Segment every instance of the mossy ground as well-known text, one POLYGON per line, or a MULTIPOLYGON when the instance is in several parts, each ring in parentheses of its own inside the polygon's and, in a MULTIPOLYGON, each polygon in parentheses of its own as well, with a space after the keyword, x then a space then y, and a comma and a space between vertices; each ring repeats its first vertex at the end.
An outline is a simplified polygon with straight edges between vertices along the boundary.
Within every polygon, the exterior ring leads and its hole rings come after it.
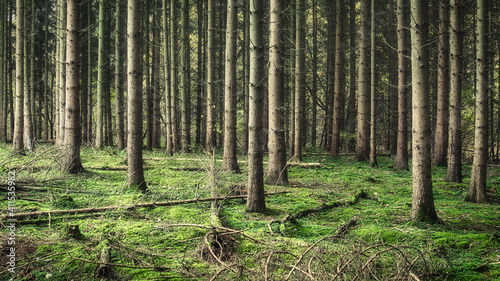
MULTIPOLYGON (((393 157, 378 157, 378 168, 350 157, 305 156, 303 162, 322 162, 321 168, 289 167, 290 187, 266 187, 266 192, 285 191, 289 193, 266 197, 267 212, 263 214, 246 213, 243 199, 224 201, 220 214, 223 226, 240 231, 262 243, 258 243, 242 234, 233 234, 223 241, 234 241, 234 248, 225 258, 226 269, 218 261, 204 258, 201 249, 205 236, 214 229, 195 226, 178 226, 184 224, 210 225, 210 202, 153 208, 125 209, 94 214, 79 214, 34 218, 29 218, 29 223, 18 223, 16 234, 19 249, 15 276, 2 269, 0 280, 100 280, 97 269, 103 245, 111 247, 111 262, 129 267, 114 267, 113 280, 158 280, 162 278, 207 280, 217 274, 218 280, 262 280, 267 273, 270 280, 282 280, 308 248, 323 237, 335 234, 338 227, 355 217, 358 223, 340 240, 330 240, 311 250, 303 272, 296 269, 289 280, 308 279, 307 265, 313 274, 324 271, 333 274, 335 267, 348 264, 341 257, 355 257, 356 249, 369 257, 377 257, 377 264, 370 265, 380 278, 389 279, 401 257, 423 258, 416 263, 423 262, 419 269, 426 268, 427 272, 415 272, 420 278, 439 280, 500 280, 500 167, 488 168, 488 193, 491 203, 475 204, 464 201, 470 179, 470 166, 463 166, 464 184, 445 183, 446 168, 433 167, 433 183, 436 209, 443 224, 432 225, 408 223, 411 206, 411 173, 407 171, 393 171, 393 157), (356 204, 313 213, 282 229, 284 236, 269 234, 268 222, 329 202, 347 200, 361 188, 370 196, 356 204), (78 226, 86 239, 78 240, 65 237, 64 229, 70 223, 78 226)), ((244 191, 247 169, 245 156, 240 156, 242 175, 220 172, 220 154, 212 159, 202 153, 167 157, 161 150, 144 153, 148 194, 127 190, 126 153, 111 148, 96 150, 89 147, 82 148, 82 161, 86 172, 76 175, 61 174, 58 170, 58 151, 51 145, 41 146, 25 156, 10 156, 12 146, 0 143, 0 168, 3 199, 0 203, 3 215, 7 212, 7 196, 5 189, 8 171, 16 171, 17 185, 41 189, 17 191, 16 212, 98 207, 210 197, 208 170, 211 164, 216 166, 216 181, 221 195, 244 191)), ((2 232, 2 262, 5 266, 7 233, 2 232)), ((332 276, 326 275, 318 279, 332 280, 332 276)), ((370 275, 358 275, 362 280, 370 275)))

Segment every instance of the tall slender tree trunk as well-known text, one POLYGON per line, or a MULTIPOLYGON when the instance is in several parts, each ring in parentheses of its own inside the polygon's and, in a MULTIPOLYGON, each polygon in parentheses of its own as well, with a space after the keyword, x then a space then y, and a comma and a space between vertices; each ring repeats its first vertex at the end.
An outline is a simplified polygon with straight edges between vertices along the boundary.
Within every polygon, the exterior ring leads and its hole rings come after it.
POLYGON ((155 0, 153 6, 153 30, 152 63, 151 88, 153 105, 152 134, 152 148, 160 148, 161 142, 161 119, 160 104, 161 100, 160 95, 160 48, 161 44, 160 35, 160 29, 159 0, 155 0))
POLYGON ((318 97, 317 88, 317 80, 318 58, 318 51, 317 28, 317 0, 313 0, 312 4, 313 24, 312 33, 313 39, 312 37, 313 42, 312 59, 312 96, 311 109, 312 113, 311 136, 311 144, 313 147, 316 146, 317 138, 317 95, 318 97))
POLYGON ((438 53, 438 72, 437 105, 437 115, 434 148, 434 163, 438 166, 446 166, 447 162, 448 136, 448 132, 449 124, 448 120, 449 114, 449 90, 450 86, 449 63, 450 50, 449 31, 449 0, 439 0, 439 30, 438 53))
POLYGON ((105 44, 105 19, 105 15, 106 9, 105 4, 106 0, 99 0, 99 10, 98 29, 99 27, 98 36, 98 64, 97 99, 97 117, 95 147, 98 148, 103 148, 104 144, 104 116, 105 104, 104 106, 105 70, 106 53, 105 44))
POLYGON ((462 0, 451 0, 450 3, 451 8, 450 17, 450 70, 451 74, 450 79, 450 108, 449 139, 448 143, 449 147, 448 167, 446 181, 461 183, 462 181, 462 162, 461 158, 462 154, 461 123, 461 112, 462 74, 462 23, 463 19, 462 12, 462 0))
POLYGON ((24 8, 25 10, 24 0, 16 0, 16 85, 15 83, 16 91, 15 108, 13 142, 13 149, 15 153, 20 153, 24 151, 23 139, 24 119, 23 113, 24 91, 24 46, 25 42, 24 27, 24 8))
POLYGON ((169 47, 169 36, 168 13, 168 9, 167 5, 169 0, 163 0, 163 26, 164 44, 163 42, 164 50, 164 59, 165 71, 164 69, 165 77, 165 97, 166 109, 165 113, 166 127, 166 151, 167 155, 171 156, 173 155, 172 124, 172 119, 171 110, 172 112, 171 103, 171 80, 170 71, 171 71, 169 47))
POLYGON ((198 64, 197 73, 196 98, 196 117, 195 140, 195 145, 201 145, 202 134, 203 112, 203 89, 204 75, 203 58, 204 28, 203 30, 204 14, 203 5, 205 1, 197 1, 198 22, 197 39, 198 39, 197 54, 197 66, 198 64))
POLYGON ((59 13, 60 30, 57 32, 60 34, 58 38, 59 40, 59 80, 58 94, 59 102, 59 126, 58 130, 59 134, 57 138, 59 145, 63 145, 65 137, 65 120, 66 104, 65 106, 66 98, 66 46, 66 15, 67 17, 66 8, 66 0, 60 0, 61 2, 59 13))
POLYGON ((249 140, 248 163, 248 195, 246 207, 246 212, 262 212, 266 209, 264 192, 263 171, 263 158, 262 145, 260 136, 263 132, 262 127, 263 122, 261 112, 263 108, 264 100, 264 74, 262 70, 264 67, 264 36, 263 23, 264 19, 263 8, 263 0, 250 0, 250 43, 250 70, 249 85, 250 89, 249 108, 249 140))
POLYGON ((243 86, 244 102, 243 131, 242 150, 243 154, 247 154, 248 150, 249 134, 249 130, 248 126, 249 116, 249 43, 249 7, 247 1, 245 1, 245 6, 243 10, 244 15, 243 40, 242 46, 243 50, 243 86))
POLYGON ((407 79, 406 62, 406 19, 405 21, 406 5, 405 0, 397 0, 397 22, 398 50, 398 131, 397 142, 396 165, 395 170, 408 170, 408 123, 407 119, 408 115, 407 102, 407 87, 406 83, 407 79))
POLYGON ((62 162, 62 169, 71 173, 76 173, 84 171, 81 163, 80 154, 81 135, 80 118, 80 70, 79 27, 80 17, 79 19, 80 0, 67 0, 67 53, 66 62, 68 63, 66 69, 66 77, 67 81, 66 86, 66 112, 64 152, 62 162))
POLYGON ((190 59, 189 28, 189 0, 182 0, 181 23, 181 52, 180 56, 181 60, 181 94, 181 137, 182 151, 186 153, 190 151, 190 138, 191 134, 190 126, 191 124, 190 119, 190 67, 189 63, 190 59))
POLYGON ((476 45, 476 93, 475 116, 475 137, 473 165, 472 167, 470 188, 467 195, 467 199, 473 202, 481 202, 487 200, 486 191, 486 174, 488 155, 488 100, 487 77, 487 71, 486 67, 487 63, 486 48, 485 27, 487 22, 486 11, 487 7, 486 0, 477 0, 476 45))
POLYGON ((355 144, 356 142, 354 137, 356 128, 356 114, 357 116, 356 107, 356 66, 357 68, 356 59, 356 8, 355 1, 350 1, 349 6, 349 42, 350 46, 349 51, 349 80, 350 78, 349 86, 349 97, 348 101, 346 118, 348 130, 350 136, 346 141, 346 145, 347 151, 355 151, 355 144))
MULTIPOLYGON (((94 138, 93 133, 93 86, 93 59, 91 55, 93 49, 92 42, 93 34, 91 28, 88 28, 87 31, 88 49, 87 53, 89 54, 88 59, 87 66, 89 70, 88 73, 87 85, 86 85, 88 93, 88 100, 87 104, 88 108, 87 111, 88 115, 87 126, 86 131, 87 129, 87 139, 89 143, 92 143, 94 138)), ((92 13, 90 12, 92 9, 92 5, 91 1, 86 2, 88 6, 87 8, 89 12, 87 19, 87 25, 90 26, 92 21, 92 13)))
POLYGON ((224 122, 224 149, 223 162, 224 170, 239 173, 241 172, 237 162, 236 139, 236 93, 237 89, 236 68, 236 58, 237 44, 236 40, 237 34, 237 13, 236 0, 228 0, 227 5, 226 47, 225 56, 225 72, 224 87, 225 91, 224 108, 224 122))
POLYGON ((270 119, 269 126, 269 163, 267 173, 266 183, 272 185, 288 185, 288 177, 286 165, 286 149, 284 119, 284 89, 283 78, 284 74, 283 59, 283 43, 282 20, 283 8, 280 0, 270 0, 270 39, 269 44, 270 48, 269 59, 269 115, 270 119))
POLYGON ((146 114, 146 143, 145 150, 152 151, 153 143, 153 102, 150 71, 152 62, 150 54, 151 54, 150 49, 153 44, 150 41, 151 36, 150 35, 150 14, 155 10, 151 6, 155 1, 147 1, 144 6, 146 15, 143 19, 144 33, 144 43, 142 47, 144 54, 143 66, 144 70, 145 88, 146 102, 145 106, 146 114))
POLYGON ((344 53, 342 36, 343 30, 343 23, 342 2, 337 0, 336 5, 335 48, 335 70, 334 91, 333 114, 333 123, 330 150, 330 157, 336 157, 340 156, 340 137, 342 108, 343 104, 341 101, 344 94, 343 72, 344 66, 343 67, 344 53))
POLYGON ((115 90, 115 103, 116 125, 117 145, 117 149, 122 150, 126 148, 125 141, 124 111, 124 97, 123 60, 123 33, 122 33, 124 25, 123 23, 122 0, 116 0, 115 21, 115 90))
POLYGON ((6 32, 4 31, 6 20, 6 15, 5 11, 6 9, 6 5, 0 5, 0 39, 1 37, 0 44, 0 121, 0 141, 5 141, 7 133, 6 130, 6 122, 4 122, 7 118, 6 104, 7 105, 6 99, 7 97, 4 84, 5 84, 5 63, 4 59, 5 55, 5 40, 5 36, 6 32))
POLYGON ((293 157, 295 161, 302 161, 302 150, 304 129, 303 126, 305 115, 305 61, 305 5, 304 0, 296 0, 296 53, 295 57, 296 61, 295 70, 295 120, 294 145, 294 155, 293 157))
POLYGON ((359 54, 358 88, 358 105, 357 128, 357 147, 356 152, 358 161, 365 161, 369 159, 369 138, 370 128, 369 124, 370 106, 370 100, 369 76, 368 51, 369 25, 369 0, 361 0, 361 12, 360 31, 359 54))
POLYGON ((336 29, 336 13, 335 9, 336 1, 326 1, 327 9, 327 16, 328 20, 327 27, 327 48, 326 46, 327 57, 326 66, 327 70, 325 100, 325 125, 324 123, 325 139, 324 148, 329 151, 332 156, 332 140, 333 122, 334 100, 335 71, 335 53, 334 46, 335 48, 336 29))
POLYGON ((32 115, 33 115, 32 106, 32 88, 31 84, 32 80, 31 73, 31 68, 35 66, 31 64, 30 55, 31 36, 27 36, 32 33, 31 26, 31 10, 25 5, 24 14, 25 28, 24 35, 25 33, 24 56, 24 122, 24 149, 28 151, 33 151, 34 136, 33 129, 34 129, 32 115))
MULTIPOLYGON (((90 44, 85 32, 89 27, 88 19, 89 15, 88 5, 79 3, 81 6, 80 19, 79 19, 82 24, 80 28, 81 33, 79 37, 80 43, 81 61, 80 66, 81 76, 80 74, 81 82, 80 86, 81 98, 81 107, 80 105, 81 117, 82 141, 87 144, 88 140, 88 129, 87 131, 88 123, 88 100, 89 90, 87 86, 89 77, 87 72, 91 71, 88 64, 89 56, 93 55, 88 52, 89 48, 88 44, 90 44)), ((47 81, 46 77, 43 81, 47 81)))
POLYGON ((412 112, 413 130, 412 144, 413 150, 412 170, 413 184, 412 207, 410 217, 412 220, 433 223, 440 221, 435 210, 432 185, 431 170, 431 135, 430 112, 429 87, 429 49, 427 37, 429 22, 427 2, 416 0, 411 0, 411 34, 412 50, 411 54, 412 64, 412 76, 413 88, 412 100, 413 108, 412 112))
POLYGON ((206 96, 207 110, 206 114, 207 116, 207 127, 206 132, 207 132, 205 148, 207 153, 211 154, 214 152, 215 144, 215 85, 215 69, 214 71, 215 63, 215 5, 214 0, 208 0, 208 15, 207 38, 207 81, 206 90, 207 92, 206 96))
POLYGON ((128 130, 127 147, 128 169, 128 187, 133 189, 137 188, 144 193, 147 189, 146 183, 144 177, 143 169, 142 148, 143 144, 142 137, 143 126, 142 115, 142 64, 141 59, 142 55, 141 44, 143 37, 140 31, 142 1, 138 0, 128 0, 127 9, 127 103, 128 110, 127 113, 128 130))
POLYGON ((173 151, 179 151, 178 142, 178 134, 177 111, 178 88, 177 81, 177 32, 176 34, 177 26, 176 22, 177 18, 176 0, 171 0, 170 9, 170 35, 171 47, 170 52, 171 56, 170 63, 171 67, 170 70, 171 80, 170 78, 171 88, 171 117, 172 137, 173 151))
POLYGON ((370 108, 370 156, 369 154, 370 165, 373 167, 378 166, 377 162, 376 141, 376 135, 377 131, 376 120, 377 98, 377 94, 376 92, 377 88, 376 81, 376 37, 375 4, 375 0, 371 0, 371 42, 370 46, 371 50, 371 77, 370 81, 371 85, 370 93, 371 91, 370 108))

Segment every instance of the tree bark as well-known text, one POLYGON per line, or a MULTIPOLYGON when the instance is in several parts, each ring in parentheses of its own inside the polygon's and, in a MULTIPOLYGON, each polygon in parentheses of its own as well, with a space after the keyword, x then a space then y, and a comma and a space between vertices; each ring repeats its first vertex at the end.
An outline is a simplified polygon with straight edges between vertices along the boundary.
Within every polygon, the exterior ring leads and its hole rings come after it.
POLYGON ((295 161, 302 161, 302 150, 304 130, 303 126, 305 115, 305 61, 305 5, 304 0, 296 0, 296 48, 295 61, 296 59, 295 68, 295 121, 294 144, 294 152, 293 157, 295 161))
POLYGON ((248 153, 249 131, 248 125, 249 117, 249 46, 250 42, 249 37, 249 8, 248 3, 249 2, 245 1, 245 6, 243 10, 244 15, 243 40, 242 46, 243 50, 243 76, 244 84, 243 82, 244 105, 243 130, 242 151, 243 155, 248 153))
POLYGON ((412 50, 411 54, 412 66, 412 77, 413 87, 412 100, 413 108, 412 112, 413 130, 412 144, 413 150, 412 170, 413 184, 412 207, 410 218, 416 221, 422 221, 430 223, 434 223, 439 221, 435 210, 432 186, 431 169, 431 135, 430 112, 429 87, 429 48, 427 38, 429 19, 427 11, 427 2, 416 0, 411 0, 411 34, 412 50))
POLYGON ((350 78, 349 87, 349 98, 346 117, 347 124, 349 135, 346 141, 346 145, 347 151, 355 151, 355 143, 356 117, 357 114, 356 109, 356 46, 356 31, 355 27, 356 19, 356 12, 355 1, 350 1, 349 6, 349 42, 350 46, 349 50, 350 54, 349 57, 349 80, 350 78))
POLYGON ((16 71, 16 85, 15 83, 16 91, 14 124, 13 143, 13 147, 14 153, 22 153, 24 150, 23 139, 24 119, 23 115, 24 87, 24 46, 25 42, 24 27, 24 0, 16 0, 16 71))
POLYGON ((161 25, 159 12, 160 14, 159 0, 155 0, 153 6, 153 31, 152 62, 151 89, 153 106, 152 131, 152 148, 160 148, 161 144, 161 119, 160 104, 161 100, 160 93, 160 48, 161 44, 160 25, 161 25))
POLYGON ((32 92, 33 88, 31 84, 33 80, 31 76, 31 68, 35 66, 31 64, 30 55, 30 47, 32 43, 30 34, 34 31, 31 30, 31 9, 25 6, 24 12, 25 30, 24 59, 24 122, 23 120, 24 128, 24 149, 28 151, 33 151, 34 135, 33 131, 34 129, 32 115, 33 115, 32 106, 32 92))
POLYGON ((104 144, 104 113, 105 107, 104 103, 105 71, 106 52, 105 47, 105 13, 106 9, 105 4, 105 0, 99 0, 99 15, 98 23, 99 27, 98 38, 98 65, 97 98, 97 116, 95 146, 97 148, 103 148, 104 144))
POLYGON ((370 127, 369 125, 370 105, 369 92, 370 94, 369 81, 368 48, 369 26, 368 27, 369 15, 369 0, 361 0, 361 12, 359 52, 358 90, 357 137, 357 145, 356 152, 358 161, 365 161, 369 159, 369 140, 370 127))
POLYGON ((177 17, 176 0, 170 0, 170 37, 171 45, 170 54, 171 55, 170 62, 170 73, 171 77, 170 82, 171 88, 170 92, 171 96, 171 102, 170 100, 171 108, 171 119, 172 137, 173 151, 179 151, 178 142, 178 138, 177 107, 178 92, 177 75, 177 44, 177 23, 176 25, 177 17))
POLYGON ((342 107, 344 106, 341 101, 343 100, 342 96, 344 95, 343 71, 344 51, 343 44, 344 44, 342 35, 343 31, 343 23, 342 4, 340 0, 336 0, 336 12, 335 41, 335 72, 334 89, 333 116, 333 121, 330 151, 330 157, 336 157, 340 156, 340 139, 342 107))
POLYGON ((438 166, 446 166, 447 162, 448 136, 448 132, 449 124, 448 120, 449 112, 449 91, 450 85, 449 62, 450 51, 449 30, 449 0, 439 0, 439 30, 438 53, 438 72, 437 105, 436 126, 434 148, 434 163, 438 166))
POLYGON ((80 121, 80 71, 79 26, 80 21, 79 16, 80 0, 67 0, 67 53, 66 62, 68 63, 66 69, 66 111, 64 153, 62 161, 62 169, 71 173, 78 173, 84 171, 80 157, 81 132, 80 121))
POLYGON ((270 0, 270 39, 269 44, 270 48, 269 55, 269 114, 270 118, 269 127, 269 142, 268 146, 269 152, 269 163, 267 173, 266 183, 270 185, 288 185, 288 177, 286 163, 286 144, 285 139, 284 116, 283 110, 284 106, 283 98, 284 96, 283 73, 283 60, 282 56, 283 52, 282 15, 283 9, 280 0, 270 0))
POLYGON ((123 150, 126 146, 125 142, 124 109, 124 89, 123 85, 124 81, 123 76, 123 52, 122 54, 123 46, 123 32, 122 34, 123 26, 122 0, 116 0, 115 21, 115 90, 115 104, 116 123, 117 145, 117 150, 123 150))
POLYGON ((206 95, 207 111, 206 109, 207 120, 206 124, 207 126, 206 133, 207 131, 205 150, 210 154, 214 154, 215 142, 215 79, 215 11, 215 5, 214 0, 208 0, 208 15, 207 38, 207 76, 206 95))
POLYGON ((448 167, 447 172, 446 181, 461 183, 462 181, 462 159, 461 161, 462 151, 461 124, 461 110, 462 106, 461 102, 462 84, 462 27, 463 18, 462 13, 462 0, 451 0, 450 3, 451 8, 450 19, 450 65, 451 69, 450 84, 450 108, 449 139, 448 143, 449 147, 448 167))
MULTIPOLYGON (((81 80, 80 89, 81 103, 80 102, 81 119, 80 117, 82 133, 81 132, 83 144, 88 142, 88 129, 87 131, 88 123, 87 125, 89 112, 88 111, 88 100, 89 90, 87 86, 89 77, 88 72, 92 71, 89 67, 88 60, 92 53, 89 53, 89 45, 90 43, 86 35, 85 30, 89 29, 89 24, 88 20, 89 16, 89 7, 86 3, 81 5, 80 16, 79 20, 82 24, 80 30, 81 34, 79 34, 81 59, 80 62, 81 80)), ((49 79, 44 75, 44 82, 49 79)), ((46 34, 45 40, 48 40, 48 34, 46 34)), ((46 18, 47 16, 48 11, 46 13, 46 18)))
POLYGON ((407 99, 407 84, 406 55, 407 51, 406 44, 406 5, 405 0, 397 0, 397 22, 398 50, 398 131, 397 142, 396 165, 395 170, 408 170, 408 123, 407 116, 408 118, 407 99))
POLYGON ((318 55, 318 47, 317 32, 318 34, 317 27, 318 23, 317 22, 317 0, 313 0, 312 5, 313 26, 312 31, 312 50, 312 96, 311 109, 312 113, 311 136, 311 146, 315 147, 317 140, 317 101, 316 99, 318 95, 317 91, 317 87, 318 55))
POLYGON ((141 5, 142 1, 138 0, 128 0, 127 19, 127 71, 128 75, 127 84, 127 105, 128 109, 127 114, 128 130, 127 147, 128 169, 128 187, 133 189, 137 188, 144 193, 147 189, 143 171, 142 146, 143 145, 142 136, 142 65, 141 61, 142 53, 141 48, 142 34, 140 33, 141 13, 141 5))
POLYGON ((487 71, 486 66, 487 64, 485 32, 485 26, 487 21, 486 14, 487 5, 485 0, 477 0, 476 43, 476 93, 475 116, 475 137, 473 165, 472 167, 470 188, 467 195, 467 199, 473 202, 482 202, 487 200, 486 191, 486 166, 488 158, 488 106, 487 71))
POLYGON ((370 106, 370 151, 369 160, 372 167, 378 166, 376 156, 377 155, 376 148, 376 134, 377 130, 376 121, 377 97, 376 90, 376 45, 375 6, 375 0, 371 0, 371 42, 370 46, 371 50, 371 71, 370 69, 371 77, 370 82, 371 86, 370 93, 371 91, 370 106))
POLYGON ((164 69, 165 77, 165 97, 166 109, 165 113, 166 127, 166 151, 167 155, 172 156, 173 154, 172 123, 171 92, 171 73, 172 68, 170 64, 169 34, 168 15, 168 9, 167 5, 169 0, 163 0, 163 33, 164 41, 163 45, 164 49, 164 59, 165 71, 164 69))
POLYGON ((190 67, 189 63, 190 59, 189 28, 189 0, 182 0, 181 23, 181 52, 180 56, 181 60, 181 67, 182 71, 181 76, 181 128, 182 137, 181 135, 182 151, 187 154, 190 150, 190 144, 191 142, 190 137, 191 133, 190 111, 190 67))
POLYGON ((5 11, 6 5, 0 5, 0 39, 1 37, 0 44, 0 121, 0 141, 6 141, 6 122, 3 121, 7 119, 7 112, 5 109, 7 104, 6 101, 6 94, 4 85, 5 81, 5 69, 4 65, 5 65, 4 59, 5 53, 4 42, 8 40, 4 40, 5 36, 4 27, 6 22, 5 11))
POLYGON ((224 123, 225 128, 224 133, 224 143, 223 166, 224 170, 237 173, 241 173, 237 160, 236 149, 236 88, 237 84, 236 75, 236 52, 237 47, 236 43, 237 31, 237 13, 236 0, 227 0, 227 18, 226 35, 225 68, 225 78, 224 87, 225 91, 224 108, 225 108, 224 115, 225 122, 224 123))
POLYGON ((66 8, 66 0, 59 0, 62 2, 59 6, 59 19, 58 21, 60 25, 59 34, 58 41, 59 39, 59 70, 58 74, 59 78, 58 94, 59 110, 59 117, 58 130, 59 134, 57 137, 57 142, 60 146, 64 145, 65 131, 65 118, 66 86, 66 45, 66 15, 67 17, 66 8))
POLYGON ((261 111, 263 108, 264 92, 265 88, 262 82, 264 77, 262 69, 264 68, 263 19, 263 0, 250 0, 250 46, 250 52, 249 103, 249 140, 248 163, 248 194, 246 208, 246 212, 263 212, 266 208, 265 204, 263 174, 263 156, 261 138, 263 121, 261 117, 261 111))

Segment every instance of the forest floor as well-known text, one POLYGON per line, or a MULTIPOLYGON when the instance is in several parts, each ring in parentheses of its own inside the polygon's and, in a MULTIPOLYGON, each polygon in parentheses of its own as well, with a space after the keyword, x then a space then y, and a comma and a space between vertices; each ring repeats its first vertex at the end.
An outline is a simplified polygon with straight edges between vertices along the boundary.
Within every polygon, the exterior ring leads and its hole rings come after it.
POLYGON ((246 195, 246 156, 239 156, 242 174, 221 172, 221 163, 201 153, 168 157, 161 150, 144 153, 145 177, 150 191, 145 195, 127 188, 126 153, 110 148, 96 150, 86 146, 82 150, 82 161, 86 172, 74 176, 58 171, 59 152, 51 145, 43 145, 24 156, 11 156, 12 145, 0 144, 0 178, 2 229, 0 233, 1 260, 0 280, 289 280, 500 280, 500 166, 488 167, 488 187, 489 203, 476 204, 463 201, 470 179, 470 165, 463 165, 464 184, 445 183, 446 167, 433 167, 433 181, 435 205, 442 224, 432 225, 408 222, 412 199, 412 182, 411 171, 393 171, 394 157, 378 157, 379 167, 370 167, 369 163, 358 162, 350 155, 337 158, 305 153, 304 162, 318 165, 288 167, 290 186, 265 187, 266 193, 288 192, 266 196, 267 213, 263 214, 245 213, 245 198, 217 200, 222 227, 211 227, 210 202, 198 202, 165 206, 141 207, 142 203, 162 202, 206 198, 210 197, 210 186, 215 183, 220 197, 246 195), (15 274, 11 273, 7 264, 13 245, 9 245, 8 214, 8 173, 14 171, 16 187, 15 214, 40 211, 84 209, 88 212, 40 214, 19 218, 15 223, 15 274), (115 207, 98 213, 88 208, 115 207))

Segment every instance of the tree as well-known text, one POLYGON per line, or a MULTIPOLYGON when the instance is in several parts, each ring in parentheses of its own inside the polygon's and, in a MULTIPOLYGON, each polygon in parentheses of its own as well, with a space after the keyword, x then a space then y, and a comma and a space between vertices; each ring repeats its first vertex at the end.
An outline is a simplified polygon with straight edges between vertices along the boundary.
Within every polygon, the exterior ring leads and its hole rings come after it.
POLYGON ((141 59, 142 55, 141 48, 141 44, 142 36, 140 32, 141 12, 141 5, 142 1, 138 0, 128 0, 127 19, 127 84, 127 115, 128 129, 127 148, 128 170, 128 188, 136 188, 145 193, 147 189, 143 171, 142 146, 143 145, 142 136, 142 66, 141 59))
POLYGON ((422 221, 434 223, 439 221, 435 210, 432 186, 431 169, 431 135, 430 112, 429 87, 429 48, 427 39, 428 25, 427 2, 418 0, 411 0, 411 34, 412 50, 411 54, 412 66, 412 102, 413 106, 412 115, 413 134, 412 139, 413 158, 412 163, 413 192, 412 199, 412 208, 410 218, 416 221, 422 221))
POLYGON ((124 102, 124 93, 123 84, 124 82, 122 68, 123 70, 123 55, 122 50, 123 38, 122 33, 123 27, 122 0, 116 0, 115 21, 115 90, 115 99, 116 107, 115 105, 116 123, 117 145, 117 149, 121 150, 125 149, 125 145, 124 102))
POLYGON ((189 28, 189 0, 182 0, 181 23, 181 52, 180 56, 181 60, 181 67, 182 71, 181 76, 181 125, 181 135, 182 151, 186 153, 190 151, 190 142, 191 144, 190 136, 191 132, 190 127, 191 123, 190 118, 190 68, 189 63, 190 59, 189 28))
POLYGON ((206 87, 206 102, 207 106, 206 113, 207 119, 206 124, 207 128, 206 130, 207 134, 206 139, 205 150, 210 154, 214 153, 215 139, 215 72, 214 68, 215 64, 215 5, 214 0, 208 0, 208 15, 207 38, 207 53, 206 57, 207 61, 206 65, 207 67, 206 80, 207 78, 206 87))
POLYGON ((261 111, 264 105, 264 97, 263 70, 264 66, 263 21, 263 0, 250 0, 250 15, 249 19, 250 29, 250 53, 249 102, 249 139, 248 162, 248 195, 246 207, 246 212, 263 212, 266 208, 265 204, 263 174, 263 158, 262 145, 260 137, 262 133, 263 121, 261 117, 261 111))
POLYGON ((439 25, 438 56, 438 82, 436 127, 434 147, 434 163, 438 166, 445 166, 447 163, 448 135, 448 129, 449 125, 448 121, 449 109, 449 86, 450 88, 449 67, 450 46, 449 37, 449 0, 439 0, 439 16, 440 20, 439 25))
POLYGON ((24 58, 24 122, 23 120, 24 128, 24 148, 28 151, 32 151, 34 142, 34 129, 33 120, 32 101, 33 89, 32 85, 33 79, 31 71, 35 66, 31 63, 30 56, 34 55, 30 52, 31 46, 34 42, 29 38, 33 37, 26 34, 32 34, 31 25, 32 17, 32 10, 25 6, 24 12, 25 30, 24 58))
POLYGON ((343 36, 342 37, 343 29, 343 20, 344 16, 342 13, 342 2, 338 0, 336 2, 336 15, 335 38, 335 70, 334 91, 333 114, 333 122, 330 151, 330 157, 336 157, 340 156, 340 139, 342 107, 341 103, 344 89, 343 76, 344 68, 343 63, 344 59, 343 36))
POLYGON ((370 71, 371 75, 370 83, 371 85, 370 94, 371 92, 370 105, 370 151, 369 155, 370 165, 373 167, 377 166, 376 151, 376 104, 377 106, 376 98, 376 59, 376 38, 375 15, 375 0, 371 0, 371 45, 371 61, 370 65, 371 69, 370 71))
POLYGON ((78 173, 84 171, 80 157, 81 132, 80 119, 80 71, 79 28, 79 12, 80 0, 68 0, 67 3, 67 55, 66 60, 67 64, 66 71, 66 104, 64 152, 62 162, 62 169, 71 173, 78 173))
POLYGON ((269 53, 269 122, 269 142, 268 146, 269 154, 269 163, 267 173, 266 183, 272 185, 288 185, 288 177, 286 165, 286 144, 285 139, 284 116, 283 108, 284 108, 283 62, 282 56, 283 52, 282 16, 283 10, 281 0, 270 0, 270 39, 269 44, 270 48, 269 53))
POLYGON ((160 48, 161 44, 160 25, 161 27, 160 19, 160 15, 159 0, 155 0, 153 4, 153 25, 152 52, 151 89, 153 106, 152 117, 152 148, 160 148, 161 144, 161 113, 160 104, 161 100, 160 91, 160 48))
POLYGON ((408 113, 407 104, 407 87, 406 82, 407 78, 406 63, 406 19, 405 15, 406 11, 406 7, 405 0, 397 0, 397 25, 398 47, 398 131, 397 142, 396 165, 396 170, 408 170, 408 124, 407 117, 408 113))
POLYGON ((369 135, 370 131, 369 122, 370 102, 369 95, 370 92, 369 83, 368 46, 369 26, 368 28, 369 14, 369 0, 361 0, 361 14, 360 31, 359 54, 358 85, 358 105, 357 128, 357 147, 356 152, 358 161, 364 161, 369 159, 369 135))
POLYGON ((224 156, 223 160, 224 170, 239 173, 241 172, 237 162, 236 149, 236 88, 237 84, 236 75, 236 52, 237 46, 236 42, 237 32, 237 13, 236 0, 228 0, 227 5, 227 17, 225 63, 225 80, 224 84, 225 94, 224 104, 225 110, 224 116, 225 120, 224 124, 225 128, 224 133, 224 156))
POLYGON ((487 62, 485 40, 485 30, 487 22, 486 13, 487 6, 485 0, 477 0, 476 43, 476 92, 475 115, 475 137, 473 165, 472 170, 470 188, 467 195, 467 199, 473 202, 481 202, 487 200, 486 193, 486 166, 488 158, 488 125, 487 127, 488 115, 487 76, 486 67, 487 62))
POLYGON ((106 9, 106 0, 99 0, 99 7, 98 24, 99 28, 98 41, 98 70, 97 93, 97 117, 95 145, 96 148, 102 148, 104 145, 104 113, 105 107, 104 103, 105 87, 105 67, 107 67, 106 62, 107 61, 106 57, 105 40, 107 40, 106 35, 105 27, 106 15, 105 17, 106 9))
POLYGON ((170 74, 171 78, 170 81, 170 98, 171 96, 170 105, 171 121, 172 143, 172 151, 179 151, 178 142, 178 135, 177 112, 178 87, 177 80, 177 40, 177 32, 176 34, 177 27, 176 20, 177 16, 176 7, 176 0, 170 0, 170 44, 171 47, 170 52, 170 74))
POLYGON ((450 70, 451 74, 450 79, 450 107, 449 138, 448 144, 449 148, 448 167, 447 172, 446 181, 461 183, 462 181, 462 165, 461 161, 462 149, 461 126, 461 110, 462 106, 461 102, 462 86, 462 27, 462 22, 463 18, 462 13, 462 0, 451 0, 450 3, 451 8, 450 15, 450 70))
POLYGON ((169 36, 168 13, 167 0, 163 0, 163 35, 164 41, 163 45, 164 49, 164 59, 165 71, 164 69, 165 77, 165 97, 166 109, 165 113, 166 129, 166 151, 167 155, 172 156, 173 154, 172 130, 171 99, 171 78, 170 74, 171 68, 170 62, 169 43, 169 36))
POLYGON ((304 0, 296 0, 296 52, 295 57, 296 61, 295 66, 295 102, 294 106, 295 115, 294 150, 293 157, 295 161, 302 161, 302 151, 304 128, 303 129, 305 114, 305 41, 305 5, 304 0))
POLYGON ((15 153, 22 153, 24 149, 23 142, 24 116, 23 118, 24 85, 24 46, 25 42, 24 33, 24 0, 16 0, 16 82, 15 86, 16 90, 15 109, 13 141, 13 149, 15 153))
POLYGON ((60 27, 58 31, 58 42, 59 47, 58 56, 58 63, 59 67, 58 76, 59 83, 58 84, 58 101, 59 105, 58 116, 58 129, 57 142, 60 146, 64 144, 65 132, 65 120, 66 85, 66 61, 66 33, 65 29, 66 25, 66 15, 67 17, 66 8, 66 0, 57 0, 61 3, 58 6, 58 22, 60 27))

